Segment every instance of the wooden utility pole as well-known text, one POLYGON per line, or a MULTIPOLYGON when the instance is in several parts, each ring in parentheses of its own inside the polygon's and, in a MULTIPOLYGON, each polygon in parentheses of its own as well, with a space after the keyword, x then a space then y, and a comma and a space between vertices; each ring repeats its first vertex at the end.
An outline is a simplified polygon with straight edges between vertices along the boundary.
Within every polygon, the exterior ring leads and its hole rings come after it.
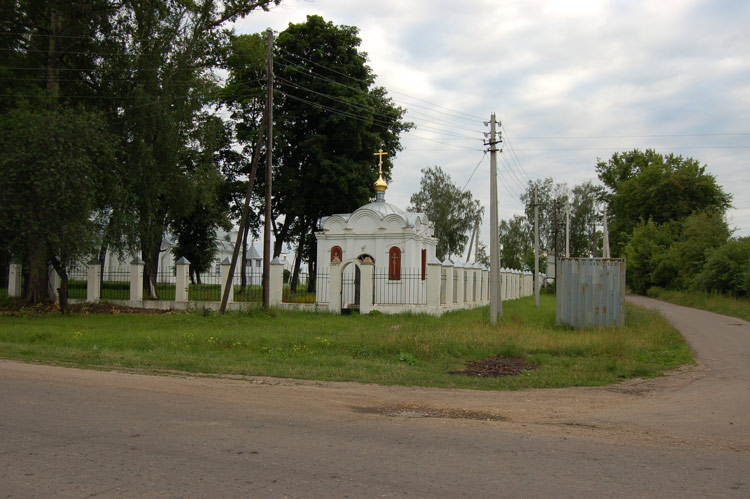
POLYGON ((264 308, 268 308, 270 303, 270 269, 271 249, 270 244, 271 232, 272 169, 273 137, 273 84, 274 80, 273 71, 273 51, 274 39, 273 32, 270 28, 267 32, 267 77, 266 128, 267 132, 266 161, 266 180, 265 203, 264 230, 263 265, 263 274, 262 278, 263 290, 262 304, 264 308))
POLYGON ((499 224, 498 215, 497 174, 497 162, 496 157, 498 150, 497 145, 503 141, 497 136, 496 125, 496 115, 492 112, 490 120, 490 135, 488 144, 490 147, 491 158, 490 169, 490 229, 491 233, 490 248, 490 323, 493 325, 497 324, 498 315, 502 316, 502 304, 500 274, 500 264, 498 224, 499 224))
POLYGON ((468 264, 469 260, 470 262, 472 249, 475 237, 477 233, 478 225, 478 220, 474 225, 472 232, 466 258, 465 262, 466 261, 468 264))
POLYGON ((539 294, 540 290, 539 275, 539 241, 538 218, 538 187, 535 185, 534 192, 534 246, 535 264, 534 281, 535 303, 536 307, 540 307, 540 298, 539 294))
POLYGON ((263 142, 265 127, 265 111, 262 117, 255 148, 253 152, 252 166, 241 216, 240 223, 231 262, 226 285, 225 286, 220 307, 220 313, 225 314, 230 288, 233 284, 233 279, 239 252, 241 246, 248 228, 249 204, 254 186, 259 160, 260 152, 263 142))

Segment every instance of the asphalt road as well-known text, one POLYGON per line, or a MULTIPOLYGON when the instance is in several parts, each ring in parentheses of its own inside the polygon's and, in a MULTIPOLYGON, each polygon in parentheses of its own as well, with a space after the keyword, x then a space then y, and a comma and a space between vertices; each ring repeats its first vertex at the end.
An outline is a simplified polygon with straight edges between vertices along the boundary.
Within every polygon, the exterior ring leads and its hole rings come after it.
POLYGON ((104 372, 0 361, 0 497, 603 497, 750 497, 750 323, 639 298, 641 305, 658 306, 683 331, 701 364, 655 380, 638 380, 607 388, 579 388, 501 393, 290 381, 259 378, 201 378, 104 372))

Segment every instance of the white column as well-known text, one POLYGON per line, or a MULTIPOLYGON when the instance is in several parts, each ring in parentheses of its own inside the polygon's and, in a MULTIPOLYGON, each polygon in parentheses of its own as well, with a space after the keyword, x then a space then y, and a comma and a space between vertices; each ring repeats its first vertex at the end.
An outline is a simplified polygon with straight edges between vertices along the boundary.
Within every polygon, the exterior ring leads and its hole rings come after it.
POLYGON ((221 297, 224 297, 225 288, 227 284, 227 280, 229 279, 229 285, 230 287, 228 299, 227 303, 232 303, 234 300, 234 293, 233 278, 230 278, 229 273, 231 262, 227 256, 220 264, 220 271, 221 297))
POLYGON ((341 314, 341 293, 342 277, 341 264, 338 262, 331 262, 329 273, 329 284, 328 288, 329 298, 329 311, 335 314, 341 314))
POLYGON ((439 261, 435 260, 427 264, 426 274, 427 296, 427 304, 429 308, 439 309, 441 304, 440 302, 441 288, 441 271, 442 267, 439 261))
POLYGON ((101 295, 101 282, 100 280, 102 264, 97 260, 93 260, 88 263, 87 274, 87 289, 86 300, 89 302, 99 302, 101 295))
POLYGON ((465 277, 466 269, 462 265, 454 267, 458 276, 457 287, 456 291, 457 303, 461 309, 465 307, 465 299, 464 301, 465 293, 465 277))
POLYGON ((145 262, 140 257, 136 256, 131 262, 130 275, 130 301, 143 301, 143 278, 145 262))
POLYGON ((279 306, 283 300, 283 264, 277 256, 270 262, 269 297, 269 306, 279 306))
POLYGON ((175 301, 184 302, 189 301, 189 266, 190 262, 184 257, 182 257, 175 263, 176 271, 176 278, 175 301))
POLYGON ((368 314, 374 307, 373 301, 374 281, 374 262, 370 261, 360 263, 360 314, 368 314))
POLYGON ((22 296, 22 264, 15 262, 11 262, 9 266, 8 296, 9 297, 18 297, 22 296))
MULTIPOLYGON (((445 306, 451 307, 453 303, 453 289, 454 269, 452 265, 443 264, 443 269, 446 275, 445 300, 445 306)), ((447 258, 444 262, 448 262, 447 258)))

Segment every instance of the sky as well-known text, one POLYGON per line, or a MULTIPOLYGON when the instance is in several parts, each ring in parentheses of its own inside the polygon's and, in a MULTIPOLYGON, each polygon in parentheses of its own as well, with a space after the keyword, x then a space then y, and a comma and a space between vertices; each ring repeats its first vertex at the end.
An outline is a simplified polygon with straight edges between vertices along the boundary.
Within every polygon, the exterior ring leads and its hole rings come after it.
POLYGON ((314 13, 337 25, 356 26, 378 86, 386 87, 392 100, 408 110, 406 119, 415 123, 417 128, 402 136, 403 149, 394 159, 393 177, 385 196, 388 202, 407 209, 411 195, 418 191, 423 168, 441 166, 461 188, 466 186, 487 209, 480 237, 486 245, 489 240, 490 161, 484 143, 485 124, 493 111, 502 125, 503 152, 498 155, 500 220, 524 213, 519 197, 529 179, 552 178, 571 187, 589 180, 598 183, 595 170, 597 159, 609 159, 614 152, 648 148, 698 159, 734 199, 727 218, 738 236, 750 236, 750 2, 714 0, 607 1, 585 0, 450 0, 284 0, 269 12, 259 11, 235 24, 236 33, 254 33, 270 28, 278 32, 314 13))

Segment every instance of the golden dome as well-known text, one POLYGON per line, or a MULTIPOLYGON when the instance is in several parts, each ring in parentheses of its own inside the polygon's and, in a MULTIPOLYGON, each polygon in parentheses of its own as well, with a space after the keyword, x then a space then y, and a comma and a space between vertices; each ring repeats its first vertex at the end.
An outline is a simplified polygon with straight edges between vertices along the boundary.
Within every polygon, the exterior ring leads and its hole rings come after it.
POLYGON ((387 189, 388 185, 387 184, 382 177, 382 174, 380 174, 379 177, 375 183, 374 182, 375 190, 378 192, 383 192, 387 189))

